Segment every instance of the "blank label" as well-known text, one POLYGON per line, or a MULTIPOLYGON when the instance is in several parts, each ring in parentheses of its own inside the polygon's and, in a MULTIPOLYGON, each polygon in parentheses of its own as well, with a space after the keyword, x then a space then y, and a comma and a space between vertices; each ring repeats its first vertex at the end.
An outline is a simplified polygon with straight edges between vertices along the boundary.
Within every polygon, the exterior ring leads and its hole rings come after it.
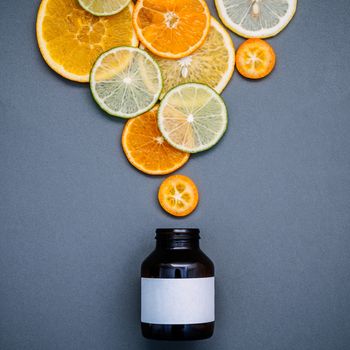
POLYGON ((160 324, 192 324, 212 322, 215 320, 215 298, 214 277, 206 278, 163 279, 159 278, 141 278, 141 321, 145 323, 160 324))

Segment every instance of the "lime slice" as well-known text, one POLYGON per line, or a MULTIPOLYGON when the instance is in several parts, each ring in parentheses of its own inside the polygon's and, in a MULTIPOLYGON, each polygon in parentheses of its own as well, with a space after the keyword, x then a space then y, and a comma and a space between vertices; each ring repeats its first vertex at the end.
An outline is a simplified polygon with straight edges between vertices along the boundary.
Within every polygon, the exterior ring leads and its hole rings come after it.
POLYGON ((81 7, 92 14, 96 16, 107 16, 119 13, 121 11, 130 3, 130 0, 78 0, 81 7))
POLYGON ((284 29, 294 16, 297 4, 297 0, 215 0, 216 8, 221 19, 226 26, 238 35, 248 38, 265 38, 274 36, 284 29))
POLYGON ((101 108, 111 115, 126 118, 131 118, 140 115, 152 108, 158 100, 162 87, 162 82, 160 70, 156 62, 144 51, 137 48, 127 47, 116 47, 102 54, 95 63, 91 71, 90 78, 90 86, 94 99, 101 108))
POLYGON ((190 153, 195 153, 206 150, 214 146, 220 139, 223 135, 227 127, 228 120, 226 107, 221 97, 212 89, 206 85, 195 83, 186 83, 178 86, 169 91, 162 100, 158 112, 158 126, 162 134, 169 144, 178 149, 190 153))
POLYGON ((153 58, 157 61, 161 70, 163 79, 163 90, 160 97, 161 98, 172 88, 180 84, 191 82, 196 82, 206 84, 219 93, 221 93, 228 83, 232 76, 235 64, 235 52, 231 37, 224 27, 218 21, 211 17, 211 23, 209 33, 203 45, 192 54, 180 59, 168 59, 159 57, 151 54, 153 58))

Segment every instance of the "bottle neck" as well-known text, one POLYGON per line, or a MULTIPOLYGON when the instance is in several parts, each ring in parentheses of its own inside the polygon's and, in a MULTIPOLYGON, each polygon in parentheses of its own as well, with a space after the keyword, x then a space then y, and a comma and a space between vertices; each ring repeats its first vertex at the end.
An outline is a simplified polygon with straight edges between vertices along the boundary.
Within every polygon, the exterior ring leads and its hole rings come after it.
POLYGON ((199 240, 197 239, 157 239, 156 245, 156 249, 162 249, 168 250, 168 249, 172 250, 181 249, 198 250, 199 248, 199 240))
POLYGON ((157 242, 156 245, 156 249, 167 250, 176 250, 180 249, 195 250, 199 250, 199 240, 200 238, 198 229, 156 229, 156 238, 157 242))

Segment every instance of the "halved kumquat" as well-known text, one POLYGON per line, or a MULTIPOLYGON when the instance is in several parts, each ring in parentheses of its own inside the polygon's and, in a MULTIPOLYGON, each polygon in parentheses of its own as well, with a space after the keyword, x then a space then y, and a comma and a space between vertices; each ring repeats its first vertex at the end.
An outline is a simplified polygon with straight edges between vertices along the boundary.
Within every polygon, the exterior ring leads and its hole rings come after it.
POLYGON ((248 39, 240 45, 237 51, 236 56, 236 65, 237 69, 241 75, 247 78, 252 79, 259 79, 264 77, 271 73, 275 65, 276 58, 275 53, 271 45, 270 45, 265 41, 261 39, 248 39))
POLYGON ((158 195, 158 199, 161 206, 164 210, 170 214, 178 217, 182 217, 188 215, 194 211, 198 204, 199 197, 197 188, 195 184, 189 177, 182 175, 172 175, 163 181, 159 189, 158 195))

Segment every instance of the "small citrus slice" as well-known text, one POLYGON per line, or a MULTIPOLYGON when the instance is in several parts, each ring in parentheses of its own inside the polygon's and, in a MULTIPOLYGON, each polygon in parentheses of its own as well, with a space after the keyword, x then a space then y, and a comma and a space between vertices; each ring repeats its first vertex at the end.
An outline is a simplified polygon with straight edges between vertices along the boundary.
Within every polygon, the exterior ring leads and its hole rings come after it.
POLYGON ((239 35, 248 38, 265 38, 275 36, 285 28, 294 16, 297 4, 297 0, 215 0, 215 4, 218 11, 219 16, 225 25, 234 32, 239 35))
POLYGON ((107 16, 112 15, 118 13, 126 7, 130 2, 130 0, 78 0, 80 5, 87 11, 96 16, 107 16))
POLYGON ((157 113, 158 105, 151 110, 135 118, 129 120, 125 125, 122 136, 122 147, 127 158, 131 164, 142 172, 152 175, 159 175, 168 174, 178 169, 186 163, 189 158, 189 154, 178 150, 169 145, 162 136, 157 125, 157 113))
POLYGON ((51 0, 42 0, 38 13, 36 25, 37 41, 42 55, 47 64, 55 71, 62 76, 68 79, 79 82, 88 82, 90 70, 99 55, 103 52, 113 47, 121 45, 138 46, 138 40, 132 26, 132 18, 133 4, 130 3, 124 10, 117 14, 109 17, 97 17, 85 11, 76 0, 67 0, 63 1, 51 0))
POLYGON ((143 50, 137 48, 127 47, 116 47, 104 53, 98 58, 91 71, 90 80, 90 85, 93 97, 99 106, 104 110, 111 115, 126 118, 131 118, 139 115, 151 109, 157 101, 162 88, 162 82, 160 70, 157 64, 150 55, 143 50))
POLYGON ((180 58, 189 55, 203 44, 208 33, 210 25, 210 13, 205 0, 138 0, 135 6, 133 17, 133 22, 137 35, 144 46, 156 55, 167 58, 180 58))
POLYGON ((213 88, 216 92, 221 93, 228 83, 232 76, 234 70, 235 60, 235 50, 230 36, 223 26, 211 16, 211 24, 209 33, 203 45, 190 55, 180 59, 167 59, 154 55, 153 57, 159 65, 162 73, 163 81, 163 89, 160 97, 162 98, 170 89, 180 84, 188 82, 196 82, 206 84, 213 88))
POLYGON ((172 215, 180 217, 188 215, 194 211, 197 206, 199 198, 197 188, 195 184, 189 177, 182 175, 172 175, 164 180, 160 186, 158 194, 158 199, 161 206, 165 211, 172 215))
POLYGON ((212 89, 206 85, 195 83, 186 83, 178 86, 169 91, 162 100, 158 112, 158 125, 161 132, 165 139, 174 147, 185 152, 194 153, 206 150, 214 146, 220 140, 227 128, 227 109, 221 97, 212 89))
POLYGON ((271 73, 275 65, 276 60, 274 51, 272 47, 266 41, 259 39, 248 39, 240 45, 237 51, 236 56, 236 61, 237 69, 241 75, 247 78, 254 79, 259 79, 264 77, 271 73))

